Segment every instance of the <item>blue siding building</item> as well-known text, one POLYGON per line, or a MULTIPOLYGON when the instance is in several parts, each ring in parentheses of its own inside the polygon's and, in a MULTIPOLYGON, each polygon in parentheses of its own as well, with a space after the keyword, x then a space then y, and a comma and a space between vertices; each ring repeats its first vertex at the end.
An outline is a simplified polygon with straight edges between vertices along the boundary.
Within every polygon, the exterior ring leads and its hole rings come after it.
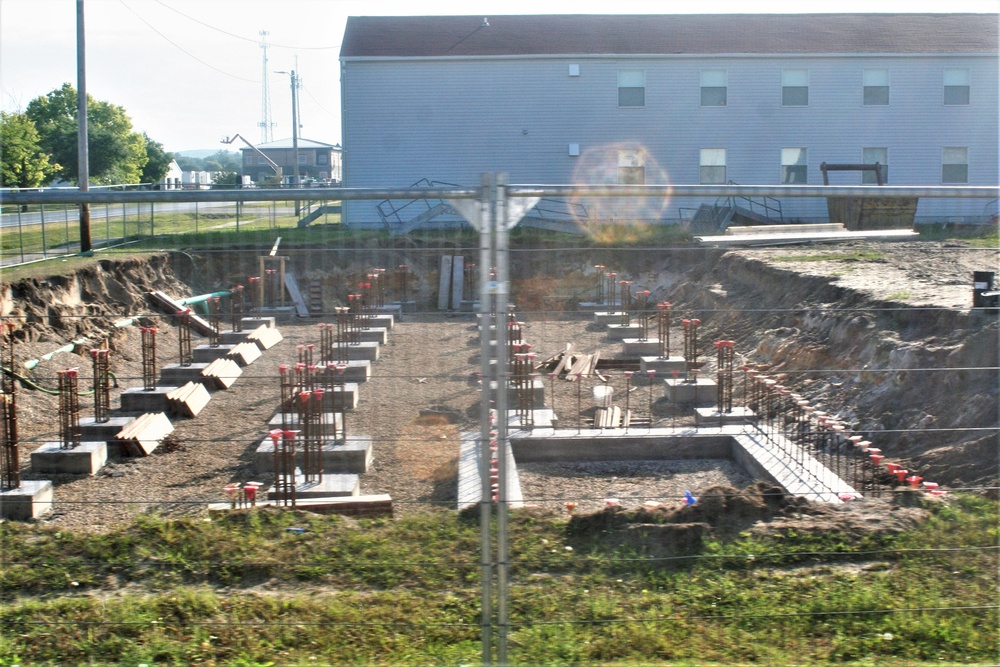
MULTIPOLYGON (((508 172, 510 183, 781 184, 822 184, 821 163, 880 163, 886 183, 897 185, 998 185, 998 16, 986 14, 765 14, 759 15, 351 17, 340 52, 345 186, 409 186, 422 180, 475 186, 482 171, 508 172)), ((923 200, 917 214, 925 219, 983 215, 984 200, 923 200)), ((784 199, 785 218, 824 219, 827 213, 824 200, 784 199)), ((374 202, 353 202, 345 207, 345 220, 356 225, 381 224, 374 202)), ((678 219, 678 208, 698 206, 695 201, 671 201, 643 211, 642 216, 662 220, 678 219)), ((875 183, 873 172, 831 173, 834 184, 875 183)), ((598 217, 615 217, 614 207, 596 211, 598 217)))

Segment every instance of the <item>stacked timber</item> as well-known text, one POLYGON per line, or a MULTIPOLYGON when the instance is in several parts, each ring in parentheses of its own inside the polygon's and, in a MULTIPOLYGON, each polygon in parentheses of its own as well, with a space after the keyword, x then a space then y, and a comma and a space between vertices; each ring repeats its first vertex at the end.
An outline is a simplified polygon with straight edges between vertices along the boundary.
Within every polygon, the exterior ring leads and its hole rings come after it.
POLYGON ((554 374, 559 377, 571 382, 575 381, 579 378, 587 378, 595 376, 607 383, 607 378, 596 369, 601 356, 600 351, 592 354, 577 353, 573 351, 573 344, 567 344, 565 350, 535 365, 535 370, 554 374))
POLYGON ((631 411, 626 411, 617 406, 613 406, 605 408, 598 408, 595 413, 594 422, 594 428, 618 428, 630 426, 632 421, 631 416, 631 411))
POLYGON ((233 359, 221 358, 212 362, 202 370, 201 376, 207 379, 215 388, 222 389, 227 389, 233 385, 238 377, 243 373, 242 369, 233 359))
POLYGON ((236 345, 228 352, 227 357, 235 362, 242 367, 246 367, 257 359, 262 355, 260 347, 254 342, 247 341, 236 345))
POLYGON ((191 417, 197 416, 210 400, 211 396, 203 384, 191 381, 181 387, 167 393, 166 397, 171 413, 178 416, 191 417))
POLYGON ((164 412, 158 413, 147 413, 138 417, 123 428, 115 437, 112 442, 120 447, 123 454, 131 456, 145 456, 153 452, 164 438, 173 432, 174 428, 164 412))
POLYGON ((265 325, 261 325, 247 336, 247 340, 256 344, 262 350, 266 350, 283 340, 283 337, 277 328, 269 327, 265 325))

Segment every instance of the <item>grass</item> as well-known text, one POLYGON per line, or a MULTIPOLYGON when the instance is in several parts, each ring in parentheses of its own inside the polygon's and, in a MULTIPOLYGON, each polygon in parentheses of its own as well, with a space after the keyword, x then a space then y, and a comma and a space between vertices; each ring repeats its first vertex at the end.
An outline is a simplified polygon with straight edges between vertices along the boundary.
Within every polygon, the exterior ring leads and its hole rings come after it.
MULTIPOLYGON (((140 516, 129 526, 103 536, 14 523, 0 525, 4 561, 0 576, 0 665, 80 664, 379 665, 476 664, 479 656, 479 531, 475 520, 443 509, 392 520, 348 520, 290 511, 252 511, 203 520, 140 516)), ((707 540, 691 558, 655 560, 643 546, 621 547, 600 529, 581 530, 562 517, 514 511, 511 524, 511 665, 695 665, 727 664, 868 665, 972 664, 993 662, 999 645, 994 609, 971 608, 996 604, 998 512, 996 503, 976 496, 957 496, 937 506, 920 531, 852 540, 833 532, 707 540)))

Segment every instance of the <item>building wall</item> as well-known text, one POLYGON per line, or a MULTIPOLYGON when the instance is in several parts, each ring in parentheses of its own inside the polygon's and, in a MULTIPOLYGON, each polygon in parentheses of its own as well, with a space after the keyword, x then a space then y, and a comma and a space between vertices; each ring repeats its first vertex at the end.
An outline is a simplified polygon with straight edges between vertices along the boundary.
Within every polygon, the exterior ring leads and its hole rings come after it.
MULTIPOLYGON (((519 58, 356 61, 342 62, 344 169, 346 186, 408 186, 422 179, 466 185, 477 184, 482 171, 508 172, 511 184, 615 183, 618 149, 643 149, 647 183, 698 184, 700 148, 726 148, 727 178, 741 184, 780 184, 782 148, 807 148, 809 184, 822 184, 819 163, 861 163, 863 147, 888 148, 890 185, 940 185, 943 147, 968 146, 970 185, 998 184, 998 72, 996 56, 835 56, 776 57, 519 58), (867 68, 888 68, 890 75, 890 105, 865 107, 862 102, 862 71, 867 68), (782 71, 789 67, 809 70, 809 106, 782 107, 782 71), (645 72, 645 107, 618 107, 618 70, 639 68, 645 72), (947 106, 943 104, 944 68, 969 68, 971 81, 969 106, 947 106), (721 68, 727 72, 727 106, 700 106, 700 71, 721 68), (580 156, 570 156, 569 144, 579 144, 580 156), (578 66, 579 76, 570 76, 570 65, 578 66)), ((972 216, 981 213, 986 201, 927 200, 920 203, 918 216, 972 216)), ((785 217, 818 218, 827 215, 824 200, 783 199, 785 217)), ((344 214, 353 225, 378 221, 373 202, 352 202, 344 214)), ((676 200, 654 207, 652 217, 676 218, 678 206, 696 207, 699 201, 676 200)), ((860 184, 860 172, 831 174, 831 184, 860 184)))

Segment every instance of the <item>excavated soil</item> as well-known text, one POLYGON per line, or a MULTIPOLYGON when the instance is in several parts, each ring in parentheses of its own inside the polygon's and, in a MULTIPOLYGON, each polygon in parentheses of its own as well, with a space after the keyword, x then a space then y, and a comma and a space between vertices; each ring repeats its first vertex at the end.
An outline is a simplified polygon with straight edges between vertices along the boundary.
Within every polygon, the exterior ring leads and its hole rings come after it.
MULTIPOLYGON (((615 358, 621 347, 576 311, 576 302, 591 300, 594 260, 627 275, 637 289, 650 289, 650 300, 672 302, 677 316, 700 318, 706 372, 713 372, 712 341, 722 337, 736 341, 737 365, 753 364, 848 423, 910 469, 950 487, 997 487, 998 323, 996 312, 970 308, 972 271, 998 269, 1000 253, 956 242, 875 244, 726 251, 700 249, 556 253, 558 261, 538 261, 537 252, 512 253, 513 298, 537 357, 546 359, 572 342, 577 350, 615 358)), ((361 393, 360 406, 346 417, 348 432, 374 438, 374 465, 362 479, 362 493, 389 493, 402 514, 436 504, 453 506, 459 434, 478 428, 478 336, 472 315, 435 313, 436 257, 416 258, 384 252, 379 264, 410 263, 418 274, 415 284, 421 311, 397 325, 361 393)), ((203 513, 207 503, 220 501, 224 484, 258 478, 252 456, 278 404, 277 364, 296 361, 298 344, 319 343, 314 319, 280 326, 285 339, 247 369, 229 391, 218 391, 198 418, 176 420, 174 434, 148 458, 113 458, 92 478, 55 477, 56 510, 42 522, 105 531, 140 512, 203 513)), ((107 337, 119 389, 141 385, 141 351, 136 326, 112 327, 118 318, 143 314, 159 325, 158 354, 160 365, 177 361, 177 335, 172 323, 149 310, 144 293, 155 288, 177 296, 226 288, 254 263, 173 254, 142 260, 104 260, 72 276, 5 283, 0 290, 0 313, 16 326, 15 369, 40 388, 53 389, 57 369, 80 366, 83 386, 90 380, 89 346, 107 337), (59 352, 29 372, 22 364, 86 336, 74 352, 59 352)), ((658 511, 679 513, 667 523, 724 528, 722 515, 744 516, 731 507, 710 519, 683 505, 683 491, 692 490, 706 513, 705 497, 746 495, 757 508, 740 520, 740 530, 816 527, 870 531, 872 516, 895 517, 891 525, 908 526, 923 510, 882 511, 900 504, 884 500, 837 509, 783 498, 776 512, 736 466, 689 461, 562 467, 526 466, 522 473, 526 500, 541 511, 565 512, 565 502, 577 502, 576 511, 604 516, 659 501, 658 511), (604 509, 605 499, 614 497, 625 507, 604 509)), ((22 478, 31 480, 30 451, 58 434, 57 397, 39 390, 19 389, 22 478)), ((627 392, 632 411, 662 426, 691 424, 690 416, 661 399, 661 391, 644 381, 626 381, 622 371, 606 373, 619 406, 627 392)), ((590 393, 600 380, 593 378, 581 384, 546 380, 546 403, 554 402, 561 428, 580 427, 594 413, 590 393)), ((328 286, 324 307, 337 303, 331 287, 365 269, 370 255, 323 268, 315 256, 291 254, 290 268, 328 286)), ((82 414, 93 414, 89 396, 83 396, 82 414)), ((680 332, 671 334, 679 354, 680 332)))

